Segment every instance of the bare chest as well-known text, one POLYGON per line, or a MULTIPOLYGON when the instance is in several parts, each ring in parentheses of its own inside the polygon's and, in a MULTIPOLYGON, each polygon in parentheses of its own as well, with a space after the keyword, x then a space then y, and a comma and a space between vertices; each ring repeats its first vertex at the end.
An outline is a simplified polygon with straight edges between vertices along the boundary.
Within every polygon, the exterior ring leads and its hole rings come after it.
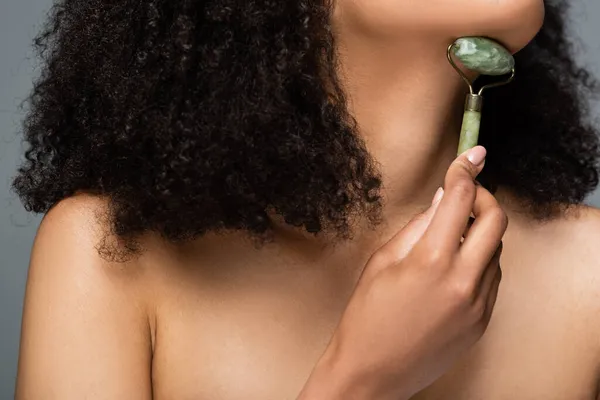
MULTIPOLYGON (((221 286, 217 284, 200 297, 184 290, 169 295, 160 309, 157 323, 153 373, 155 399, 291 400, 296 398, 315 364, 326 347, 351 292, 350 283, 333 294, 330 287, 286 280, 278 283, 260 281, 221 286)), ((585 318, 581 318, 568 296, 556 296, 553 285, 536 284, 509 270, 503 283, 492 322, 484 337, 456 366, 432 386, 415 396, 414 400, 450 399, 455 400, 497 399, 594 400, 597 386, 597 359, 586 333, 585 318)))

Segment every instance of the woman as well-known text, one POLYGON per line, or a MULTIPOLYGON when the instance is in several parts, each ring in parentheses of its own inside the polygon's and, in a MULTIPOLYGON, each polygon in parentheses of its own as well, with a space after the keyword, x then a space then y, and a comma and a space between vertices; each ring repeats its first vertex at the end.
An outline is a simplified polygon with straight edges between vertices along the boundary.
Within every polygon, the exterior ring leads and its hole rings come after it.
POLYGON ((600 368, 600 300, 596 286, 600 279, 600 212, 580 203, 597 185, 598 138, 586 121, 585 100, 595 82, 573 64, 563 26, 564 2, 547 4, 543 30, 544 4, 539 0, 479 1, 337 0, 333 2, 238 0, 187 1, 63 0, 57 3, 36 42, 46 66, 33 92, 24 131, 31 147, 14 185, 29 210, 46 213, 33 247, 25 304, 17 389, 17 399, 482 399, 597 399, 600 368), (487 94, 481 145, 455 158, 465 85, 445 59, 447 46, 458 36, 490 36, 517 53, 518 80, 487 94))

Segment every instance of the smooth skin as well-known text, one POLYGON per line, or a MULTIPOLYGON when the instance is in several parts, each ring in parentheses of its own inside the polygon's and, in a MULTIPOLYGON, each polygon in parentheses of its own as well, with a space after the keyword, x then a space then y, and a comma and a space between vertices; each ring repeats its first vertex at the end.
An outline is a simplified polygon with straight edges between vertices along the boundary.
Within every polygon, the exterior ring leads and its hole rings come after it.
MULTIPOLYGON (((407 399, 432 383, 454 364, 483 334, 490 320, 497 297, 501 276, 499 261, 501 253, 501 241, 508 224, 507 216, 493 196, 474 180, 483 167, 485 149, 479 146, 459 157, 451 166, 445 180, 445 193, 428 210, 414 218, 395 236, 373 255, 366 267, 325 355, 322 370, 325 375, 332 369, 342 370, 335 381, 345 383, 342 392, 333 394, 331 398, 348 399, 407 399), (469 219, 473 213, 474 222, 468 231, 469 219), (466 157, 471 156, 479 165, 472 164, 466 157)), ((300 399, 318 398, 324 387, 312 389, 310 381, 306 393, 300 399)), ((330 380, 316 377, 325 387, 330 380)))
MULTIPOLYGON (((322 398, 324 392, 333 391, 327 398, 386 399, 407 399, 436 380, 469 348, 482 336, 491 317, 501 277, 499 262, 501 239, 507 227, 507 218, 494 197, 474 181, 484 164, 485 149, 480 146, 457 158, 448 170, 444 193, 440 190, 429 209, 412 220, 396 235, 371 256, 321 362, 300 399, 305 400, 322 398), (467 230, 471 213, 475 217, 473 225, 467 230), (471 164, 468 155, 479 164, 471 164)), ((139 270, 132 266, 105 265, 97 258, 85 264, 80 262, 91 257, 84 252, 95 244, 89 234, 53 211, 43 222, 33 252, 25 308, 17 399, 152 399, 150 366, 152 362, 150 335, 146 334, 149 321, 142 317, 149 310, 138 299, 144 297, 144 289, 134 286, 139 270)))
POLYGON ((17 388, 17 400, 144 399, 292 400, 302 392, 305 399, 368 398, 372 393, 403 398, 434 382, 412 399, 493 400, 588 400, 598 398, 600 370, 600 248, 600 211, 586 206, 576 207, 550 223, 538 223, 527 216, 510 193, 502 189, 493 196, 511 221, 502 236, 503 215, 490 197, 471 181, 476 174, 465 161, 455 161, 466 85, 445 60, 446 46, 459 35, 494 36, 514 52, 526 45, 540 28, 544 8, 540 0, 428 0, 337 0, 333 21, 340 52, 340 76, 369 151, 378 162, 383 178, 383 223, 373 232, 358 224, 354 240, 333 245, 325 238, 312 238, 274 219, 276 241, 258 250, 242 234, 210 235, 178 247, 149 233, 141 239, 145 254, 124 264, 103 261, 96 249, 106 228, 100 216, 106 211, 107 200, 82 193, 60 202, 44 217, 33 247, 25 303, 17 388), (439 186, 446 192, 437 206, 424 214, 439 186), (494 259, 501 235, 503 244, 499 263, 494 259), (499 269, 502 265, 502 283, 495 295, 499 269), (468 213, 477 216, 469 230, 468 213), (466 231, 466 241, 460 246, 459 234, 466 231))
MULTIPOLYGON (((149 254, 128 265, 106 263, 93 251, 102 230, 95 217, 104 205, 101 200, 84 194, 61 202, 44 218, 34 246, 28 282, 16 399, 296 399, 342 399, 404 399, 435 381, 433 385, 411 398, 502 399, 513 396, 526 399, 545 398, 593 399, 596 394, 598 355, 597 283, 600 273, 591 245, 600 235, 600 214, 586 210, 586 217, 545 227, 526 240, 527 252, 509 252, 509 279, 499 314, 494 311, 501 275, 498 258, 513 246, 500 246, 507 219, 494 198, 473 180, 482 167, 473 167, 461 156, 448 169, 443 198, 416 216, 370 256, 356 280, 340 278, 349 274, 347 269, 331 275, 320 265, 276 266, 282 269, 276 274, 257 263, 255 269, 244 276, 230 257, 231 272, 209 266, 206 274, 198 275, 184 262, 189 253, 173 253, 173 248, 148 237, 149 254), (565 234, 578 241, 578 258, 572 251, 562 257, 578 261, 582 268, 565 264, 542 261, 545 275, 534 276, 538 284, 529 283, 525 276, 538 273, 539 266, 530 262, 528 271, 519 271, 514 259, 532 253, 539 257, 540 239, 562 242, 565 234), (515 323, 531 317, 530 310, 536 311, 536 324, 515 330, 515 323), (568 319, 561 310, 544 315, 545 308, 561 303, 573 318, 568 319), (341 288, 330 297, 325 297, 320 281, 327 281, 326 289, 341 288), (577 281, 557 281, 555 277, 581 275, 577 281), (535 300, 544 296, 544 285, 555 293, 544 298, 543 304, 535 300), (529 304, 521 303, 520 287, 524 287, 529 304), (538 335, 537 323, 546 331, 546 338, 538 335), (531 362, 547 367, 530 371, 531 362), (561 380, 554 374, 571 369, 561 380), (549 377, 554 385, 538 385, 549 377), (564 362, 560 365, 548 363, 548 358, 564 362), (584 230, 588 239, 574 233, 584 230), (468 223, 471 211, 476 222, 468 223), (520 382, 521 375, 531 382, 520 382)), ((212 240, 206 245, 218 254, 240 250, 229 241, 212 240)), ((509 245, 525 232, 516 216, 516 228, 509 239, 509 245)), ((252 252, 240 255, 254 262, 252 252)), ((552 242, 542 250, 551 253, 552 242)))

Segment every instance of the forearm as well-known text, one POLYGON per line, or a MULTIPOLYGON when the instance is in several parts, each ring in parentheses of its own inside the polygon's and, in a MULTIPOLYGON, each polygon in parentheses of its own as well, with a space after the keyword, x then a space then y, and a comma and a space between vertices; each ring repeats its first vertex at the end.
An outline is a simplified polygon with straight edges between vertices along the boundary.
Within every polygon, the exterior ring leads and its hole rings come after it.
POLYGON ((380 400, 384 399, 397 400, 408 400, 409 396, 403 396, 396 387, 392 396, 388 395, 389 391, 385 390, 376 383, 376 379, 371 379, 363 374, 358 373, 355 369, 349 367, 346 363, 340 362, 338 358, 326 353, 317 364, 310 377, 299 396, 296 400, 380 400))

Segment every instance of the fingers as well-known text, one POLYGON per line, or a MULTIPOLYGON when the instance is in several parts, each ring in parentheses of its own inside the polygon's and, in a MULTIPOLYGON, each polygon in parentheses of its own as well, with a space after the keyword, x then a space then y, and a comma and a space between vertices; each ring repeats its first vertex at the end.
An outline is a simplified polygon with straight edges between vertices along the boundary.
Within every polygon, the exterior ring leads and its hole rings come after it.
POLYGON ((477 189, 474 180, 484 167, 486 152, 483 146, 476 146, 458 157, 451 165, 446 175, 444 184, 445 188, 445 193, 431 222, 428 229, 424 235, 439 247, 441 251, 456 251, 460 245, 461 239, 466 228, 476 199, 477 189))
POLYGON ((478 295, 488 298, 491 289, 498 273, 499 273, 500 259, 502 251, 502 244, 497 249, 487 267, 479 284, 478 295))
POLYGON ((508 225, 508 220, 506 214, 501 207, 493 195, 479 184, 476 190, 476 197, 473 207, 474 221, 459 251, 461 259, 466 263, 479 267, 487 265, 500 244, 508 225))
POLYGON ((388 254, 393 254, 393 259, 399 261, 404 258, 421 238, 428 227, 439 206, 440 202, 444 195, 444 190, 440 187, 433 198, 431 206, 425 211, 413 217, 405 227, 381 248, 380 250, 388 254))
POLYGON ((485 320, 489 323, 493 314, 495 308, 501 282, 502 278, 502 268, 498 264, 497 272, 492 283, 488 297, 486 306, 485 315, 485 320))
POLYGON ((444 189, 441 187, 439 188, 438 188, 432 200, 432 201, 431 205, 436 207, 436 209, 439 202, 440 202, 442 198, 444 193, 444 189))
POLYGON ((472 216, 471 216, 468 221, 464 232, 463 233, 463 237, 465 240, 468 236, 471 228, 475 220, 472 216))

